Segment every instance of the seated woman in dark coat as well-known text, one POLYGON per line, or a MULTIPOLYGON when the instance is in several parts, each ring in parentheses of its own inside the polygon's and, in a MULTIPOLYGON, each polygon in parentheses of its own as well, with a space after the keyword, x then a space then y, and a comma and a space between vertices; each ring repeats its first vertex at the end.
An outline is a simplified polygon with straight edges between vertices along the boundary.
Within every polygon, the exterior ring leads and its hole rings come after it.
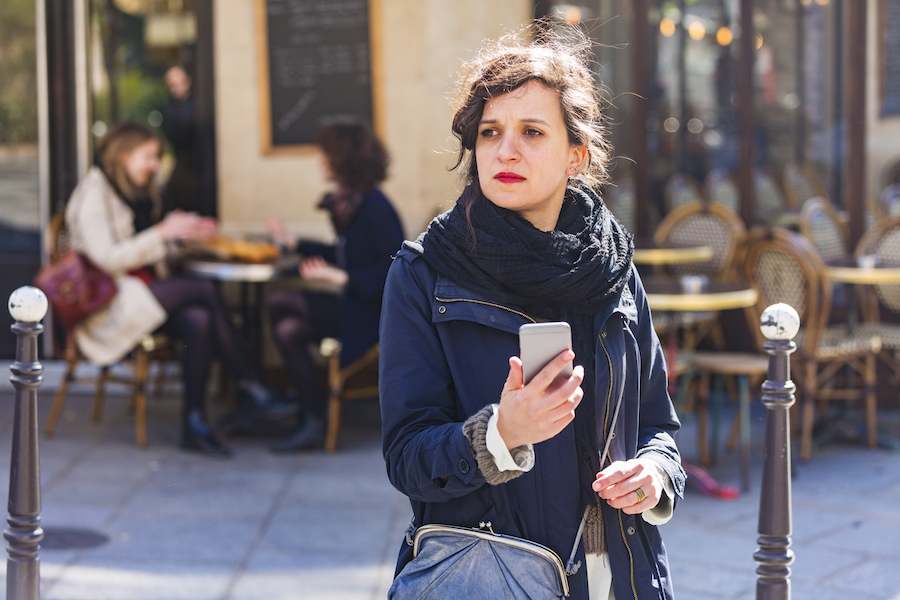
POLYGON ((300 426, 292 435, 274 446, 276 452, 288 452, 321 447, 324 442, 326 393, 308 348, 310 343, 326 337, 337 337, 342 341, 341 362, 345 365, 351 363, 378 341, 378 328, 384 284, 393 255, 403 240, 402 226, 394 209, 386 197, 376 186, 386 178, 388 156, 383 146, 368 126, 359 121, 346 121, 324 127, 317 132, 316 141, 323 153, 323 163, 327 179, 337 184, 337 189, 324 197, 318 206, 329 212, 338 240, 336 245, 297 240, 287 233, 279 221, 270 221, 268 225, 273 237, 287 247, 293 247, 305 257, 300 266, 300 273, 304 279, 322 281, 343 288, 339 295, 306 293, 295 290, 279 290, 271 294, 267 303, 274 336, 294 388, 291 394, 300 401, 304 414, 300 426))

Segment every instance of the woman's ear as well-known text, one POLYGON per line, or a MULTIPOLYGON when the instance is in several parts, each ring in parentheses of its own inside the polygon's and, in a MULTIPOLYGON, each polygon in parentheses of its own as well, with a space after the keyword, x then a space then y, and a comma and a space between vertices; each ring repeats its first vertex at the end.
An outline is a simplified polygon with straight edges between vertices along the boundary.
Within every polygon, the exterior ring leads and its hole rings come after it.
POLYGON ((580 170, 585 160, 587 153, 587 148, 585 145, 575 146, 573 144, 572 148, 571 159, 566 172, 573 176, 580 170))

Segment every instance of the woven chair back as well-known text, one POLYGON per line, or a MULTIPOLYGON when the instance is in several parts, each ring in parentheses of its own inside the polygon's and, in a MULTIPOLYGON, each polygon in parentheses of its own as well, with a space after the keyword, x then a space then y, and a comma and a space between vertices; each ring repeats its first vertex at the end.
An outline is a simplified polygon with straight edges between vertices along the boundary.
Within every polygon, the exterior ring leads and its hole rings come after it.
POLYGON ((820 179, 809 164, 793 162, 787 165, 784 172, 783 183, 786 198, 789 206, 796 208, 802 207, 808 199, 815 197, 827 197, 827 191, 820 179))
POLYGON ((848 232, 845 224, 841 222, 831 203, 822 197, 816 197, 808 200, 804 203, 800 218, 800 233, 812 242, 822 259, 827 261, 849 257, 848 242, 848 232))
MULTIPOLYGON (((781 302, 792 306, 799 314, 804 334, 802 351, 814 352, 827 321, 831 305, 831 285, 825 274, 825 265, 808 239, 797 233, 780 227, 755 227, 748 235, 743 264, 744 276, 758 291, 759 299, 754 311, 757 324, 766 307, 781 302)), ((761 348, 764 341, 758 328, 753 328, 761 348)))
POLYGON ((775 179, 768 172, 758 169, 754 170, 754 183, 757 219, 766 220, 770 219, 784 212, 787 207, 785 198, 780 186, 775 179))
MULTIPOLYGON (((869 230, 863 237, 857 247, 856 255, 876 255, 880 264, 893 267, 900 267, 900 215, 883 221, 877 226, 869 230)), ((900 313, 900 284, 880 284, 875 286, 876 292, 883 305, 893 312, 900 313)))
POLYGON ((740 207, 740 191, 736 183, 726 170, 722 169, 715 169, 710 172, 705 181, 704 186, 707 198, 712 202, 723 206, 736 213, 739 213, 740 207))
POLYGON ((890 218, 900 216, 900 184, 892 184, 884 189, 879 199, 878 205, 884 217, 890 218))
POLYGON ((689 175, 682 173, 676 173, 670 177, 666 185, 665 192, 665 197, 666 209, 670 212, 679 207, 696 202, 700 202, 704 200, 703 194, 699 185, 695 179, 689 175))
POLYGON ((667 215, 656 232, 653 240, 661 247, 685 247, 708 246, 713 247, 714 255, 709 261, 672 265, 671 270, 675 275, 690 274, 701 274, 718 279, 732 279, 734 258, 746 234, 745 228, 740 218, 732 211, 720 205, 695 202, 680 207, 667 215))

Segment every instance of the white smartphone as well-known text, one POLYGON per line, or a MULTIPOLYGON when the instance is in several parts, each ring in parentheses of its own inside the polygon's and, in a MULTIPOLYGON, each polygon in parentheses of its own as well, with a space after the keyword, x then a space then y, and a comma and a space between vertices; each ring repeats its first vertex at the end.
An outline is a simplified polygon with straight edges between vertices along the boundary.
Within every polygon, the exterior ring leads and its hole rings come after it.
MULTIPOLYGON (((550 322, 546 323, 524 324, 519 328, 520 350, 520 355, 523 365, 523 381, 527 385, 533 377, 563 351, 572 348, 571 331, 569 324, 565 322, 550 322)), ((573 364, 571 360, 560 374, 559 378, 568 378, 573 370, 573 364)))

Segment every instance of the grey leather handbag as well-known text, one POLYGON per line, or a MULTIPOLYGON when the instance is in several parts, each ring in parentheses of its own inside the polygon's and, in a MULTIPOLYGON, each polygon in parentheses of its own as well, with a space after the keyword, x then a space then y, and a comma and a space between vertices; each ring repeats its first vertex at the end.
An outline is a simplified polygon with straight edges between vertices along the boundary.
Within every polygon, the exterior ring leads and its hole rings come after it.
MULTIPOLYGON (((525 539, 494 533, 489 522, 483 522, 476 528, 429 524, 416 529, 413 521, 407 531, 407 541, 413 548, 413 560, 407 563, 395 579, 388 593, 388 600, 464 599, 469 600, 540 600, 561 599, 569 596, 568 576, 574 575, 582 564, 575 559, 590 507, 587 506, 582 517, 568 562, 564 565, 559 555, 545 546, 525 539)), ((609 455, 609 448, 612 436, 607 437, 600 464, 604 465, 609 455)), ((621 405, 621 400, 616 406, 610 431, 614 429, 621 405)))
MULTIPOLYGON (((479 528, 467 528, 444 525, 426 525, 418 528, 412 538, 414 559, 407 564, 395 580, 388 594, 388 600, 462 598, 469 600, 486 599, 515 599, 548 600, 569 597, 567 574, 574 574, 580 563, 566 567, 555 552, 545 546, 526 540, 493 532, 490 523, 481 523, 479 528)), ((581 533, 581 528, 572 554, 577 548, 581 533)))

